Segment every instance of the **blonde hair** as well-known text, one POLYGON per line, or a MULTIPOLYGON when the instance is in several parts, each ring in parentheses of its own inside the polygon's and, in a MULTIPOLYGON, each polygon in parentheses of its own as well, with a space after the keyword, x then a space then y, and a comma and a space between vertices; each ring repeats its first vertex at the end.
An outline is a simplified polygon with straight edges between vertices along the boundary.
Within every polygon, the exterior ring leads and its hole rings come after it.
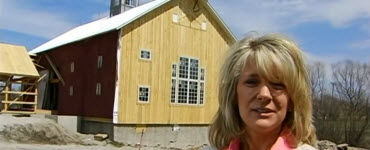
POLYGON ((227 146, 232 139, 239 138, 245 131, 244 124, 239 114, 237 102, 236 87, 241 73, 246 65, 251 62, 256 65, 259 75, 271 81, 278 81, 283 82, 291 99, 292 111, 287 114, 284 123, 288 126, 292 133, 296 138, 295 145, 303 143, 315 145, 316 137, 315 129, 313 125, 312 107, 309 80, 305 64, 302 57, 302 52, 294 42, 280 35, 274 34, 269 34, 258 38, 248 37, 241 40, 233 46, 229 50, 224 63, 221 69, 219 89, 219 108, 216 114, 213 122, 210 127, 209 136, 209 141, 211 145, 219 149, 227 146))

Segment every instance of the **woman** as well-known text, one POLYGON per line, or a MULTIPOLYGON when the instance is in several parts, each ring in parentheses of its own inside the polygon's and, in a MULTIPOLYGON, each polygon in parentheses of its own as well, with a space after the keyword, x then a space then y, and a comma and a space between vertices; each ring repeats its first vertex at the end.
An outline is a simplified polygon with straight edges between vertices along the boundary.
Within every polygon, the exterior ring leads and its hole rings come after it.
POLYGON ((269 150, 302 149, 309 150, 314 149, 311 145, 315 145, 316 136, 312 118, 312 108, 310 90, 306 68, 302 56, 302 52, 295 43, 288 39, 279 35, 266 35, 258 38, 245 38, 234 45, 229 52, 221 70, 220 84, 219 89, 219 108, 213 123, 210 127, 209 138, 210 144, 217 149, 239 150, 269 150))

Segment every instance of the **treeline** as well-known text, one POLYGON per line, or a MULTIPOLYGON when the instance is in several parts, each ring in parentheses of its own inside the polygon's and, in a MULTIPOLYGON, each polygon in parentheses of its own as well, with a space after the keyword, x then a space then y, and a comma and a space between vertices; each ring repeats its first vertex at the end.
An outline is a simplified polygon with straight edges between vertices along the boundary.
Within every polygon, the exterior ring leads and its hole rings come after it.
POLYGON ((313 101, 314 115, 318 138, 321 140, 329 140, 338 144, 342 143, 346 143, 351 146, 364 147, 370 148, 370 103, 369 105, 370 97, 370 64, 357 62, 349 60, 345 60, 328 66, 322 62, 317 61, 309 65, 309 73, 311 81, 311 86, 313 101))

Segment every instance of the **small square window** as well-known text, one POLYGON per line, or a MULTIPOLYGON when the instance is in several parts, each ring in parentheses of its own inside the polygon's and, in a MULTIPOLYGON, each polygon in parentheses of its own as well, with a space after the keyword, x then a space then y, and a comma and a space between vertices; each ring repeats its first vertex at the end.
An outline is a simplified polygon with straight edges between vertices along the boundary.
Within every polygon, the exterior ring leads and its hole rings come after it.
POLYGON ((72 96, 73 96, 73 89, 74 91, 73 86, 70 86, 69 89, 69 95, 72 96))
POLYGON ((96 95, 101 95, 101 83, 97 83, 96 86, 96 95))
POLYGON ((147 60, 151 60, 151 51, 149 50, 141 50, 140 53, 140 58, 143 59, 147 60))
POLYGON ((73 72, 74 72, 74 65, 75 67, 74 62, 71 62, 70 65, 70 71, 73 72))
POLYGON ((201 28, 202 30, 206 30, 207 28, 207 24, 204 20, 201 24, 201 28))
POLYGON ((98 69, 102 68, 103 60, 103 56, 98 56, 98 62, 97 67, 98 69))
POLYGON ((173 22, 178 23, 179 21, 179 17, 175 12, 173 15, 173 22))
POLYGON ((125 4, 130 6, 134 6, 134 0, 125 0, 125 4))
POLYGON ((143 102, 147 103, 149 102, 150 94, 150 88, 147 86, 141 86, 139 87, 138 96, 138 100, 139 102, 143 102))

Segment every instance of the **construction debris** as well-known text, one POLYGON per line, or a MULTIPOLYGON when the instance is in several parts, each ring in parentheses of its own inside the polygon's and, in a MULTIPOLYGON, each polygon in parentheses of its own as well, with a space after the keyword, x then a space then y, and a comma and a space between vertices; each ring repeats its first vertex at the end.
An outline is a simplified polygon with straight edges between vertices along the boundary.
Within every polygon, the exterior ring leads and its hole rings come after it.
POLYGON ((94 134, 94 139, 98 141, 102 141, 108 138, 108 134, 96 134, 95 136, 94 134))

